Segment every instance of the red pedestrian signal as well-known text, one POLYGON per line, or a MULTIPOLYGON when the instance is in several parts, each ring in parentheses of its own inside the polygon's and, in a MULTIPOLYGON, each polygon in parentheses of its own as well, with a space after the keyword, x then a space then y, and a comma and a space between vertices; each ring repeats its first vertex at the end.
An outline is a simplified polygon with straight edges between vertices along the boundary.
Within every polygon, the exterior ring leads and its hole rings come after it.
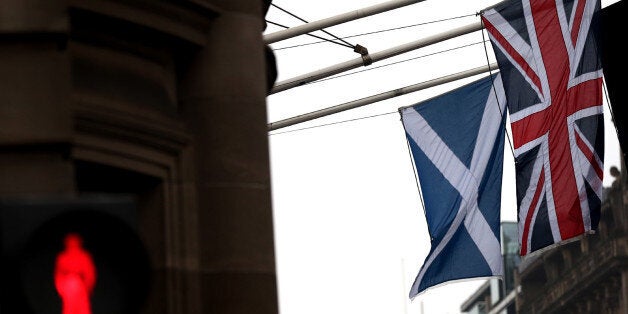
POLYGON ((128 198, 104 195, 91 198, 72 199, 0 201, 0 313, 42 314, 46 313, 79 314, 136 314, 141 312, 150 284, 151 269, 147 253, 138 234, 134 203, 128 198))
POLYGON ((71 233, 65 236, 64 243, 64 250, 57 255, 54 273, 54 279, 55 287, 62 301, 62 314, 91 314, 91 304, 90 299, 96 280, 96 269, 91 254, 83 248, 83 241, 79 234, 71 233))

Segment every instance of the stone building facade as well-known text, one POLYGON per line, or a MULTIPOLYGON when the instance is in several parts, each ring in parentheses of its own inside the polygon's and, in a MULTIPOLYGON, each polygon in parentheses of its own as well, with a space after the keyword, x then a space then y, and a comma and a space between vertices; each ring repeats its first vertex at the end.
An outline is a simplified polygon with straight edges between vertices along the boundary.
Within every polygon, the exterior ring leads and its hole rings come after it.
POLYGON ((516 275, 516 283, 521 287, 516 299, 517 313, 602 313, 623 314, 628 313, 628 185, 625 169, 606 192, 606 199, 602 206, 602 215, 597 232, 583 236, 581 240, 561 245, 537 256, 523 260, 516 275))
POLYGON ((95 193, 132 195, 137 200, 138 232, 146 247, 152 267, 152 285, 143 313, 278 313, 265 98, 268 88, 265 48, 262 38, 265 10, 270 1, 248 0, 2 0, 0 6, 0 198, 78 197, 95 193))

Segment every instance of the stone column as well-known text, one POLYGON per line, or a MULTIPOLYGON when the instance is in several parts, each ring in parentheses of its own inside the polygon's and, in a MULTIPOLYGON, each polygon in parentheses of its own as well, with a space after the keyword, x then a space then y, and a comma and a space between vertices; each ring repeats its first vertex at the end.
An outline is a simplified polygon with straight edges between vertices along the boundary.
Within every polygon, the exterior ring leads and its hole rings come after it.
POLYGON ((32 195, 48 195, 71 194, 74 188, 73 169, 69 156, 73 128, 70 104, 70 90, 71 86, 69 60, 66 44, 69 25, 66 5, 63 1, 45 0, 3 0, 0 5, 0 197, 10 197, 32 195))
POLYGON ((202 313, 261 313, 278 313, 275 267, 266 110, 265 104, 266 82, 264 48, 262 37, 263 20, 261 14, 261 1, 228 0, 211 2, 225 10, 210 24, 207 35, 207 46, 200 50, 187 67, 179 87, 181 111, 194 138, 198 202, 199 249, 202 313))
POLYGON ((619 294, 620 298, 619 306, 620 308, 619 313, 626 314, 628 314, 628 271, 627 269, 623 269, 621 273, 621 289, 619 294))

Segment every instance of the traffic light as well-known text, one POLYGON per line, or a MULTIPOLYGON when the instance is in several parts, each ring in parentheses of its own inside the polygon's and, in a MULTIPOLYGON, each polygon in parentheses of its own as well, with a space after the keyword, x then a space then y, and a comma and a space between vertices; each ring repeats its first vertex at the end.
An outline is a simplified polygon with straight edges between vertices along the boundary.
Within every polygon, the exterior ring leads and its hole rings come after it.
POLYGON ((97 196, 77 199, 19 200, 0 200, 0 238, 1 250, 0 271, 0 313, 86 313, 138 313, 150 287, 150 268, 148 256, 136 231, 135 207, 132 199, 124 197, 97 196))

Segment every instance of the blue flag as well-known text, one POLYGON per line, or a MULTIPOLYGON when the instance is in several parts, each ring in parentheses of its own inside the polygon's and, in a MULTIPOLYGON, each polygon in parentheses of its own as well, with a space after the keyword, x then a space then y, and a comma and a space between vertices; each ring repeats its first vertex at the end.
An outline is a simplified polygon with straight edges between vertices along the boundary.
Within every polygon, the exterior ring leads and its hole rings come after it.
POLYGON ((501 188, 503 165, 505 106, 506 102, 500 75, 496 74, 471 83, 445 94, 410 107, 400 108, 403 123, 418 175, 424 201, 426 218, 431 239, 431 249, 410 291, 410 299, 428 288, 452 280, 503 275, 503 263, 501 258, 499 229, 500 219, 501 188))

